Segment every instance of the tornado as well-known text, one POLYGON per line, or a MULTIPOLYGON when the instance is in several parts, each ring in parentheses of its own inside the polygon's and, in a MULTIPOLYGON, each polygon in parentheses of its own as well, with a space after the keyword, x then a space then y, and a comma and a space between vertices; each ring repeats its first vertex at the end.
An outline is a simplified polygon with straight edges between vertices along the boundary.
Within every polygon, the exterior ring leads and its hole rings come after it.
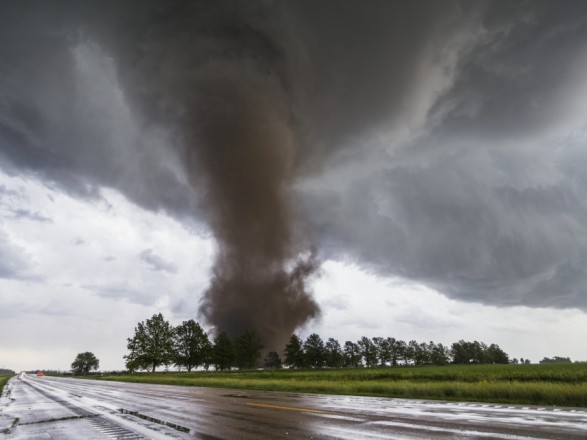
POLYGON ((296 146, 291 119, 279 81, 245 69, 208 72, 197 80, 193 125, 189 130, 186 145, 186 162, 192 183, 201 192, 209 226, 217 242, 217 252, 209 287, 204 294, 199 312, 218 329, 235 335, 247 329, 255 330, 269 349, 280 350, 294 329, 319 314, 319 308, 307 289, 307 281, 319 267, 316 257, 296 240, 291 202, 296 146))
POLYGON ((182 112, 179 117, 185 167, 191 184, 199 196, 205 219, 218 245, 209 285, 202 298, 199 311, 202 317, 219 331, 225 331, 234 336, 248 329, 256 331, 269 350, 280 351, 296 328, 319 315, 319 308, 308 287, 308 281, 318 273, 319 262, 308 241, 296 226, 292 189, 296 176, 296 162, 299 151, 292 98, 288 86, 287 53, 263 23, 251 23, 220 10, 213 22, 217 24, 205 31, 209 46, 216 56, 198 65, 190 74, 190 81, 182 86, 182 112))
POLYGON ((317 274, 320 265, 311 243, 298 226, 292 188, 299 173, 301 156, 298 92, 303 54, 286 6, 272 2, 177 2, 171 7, 168 2, 152 1, 141 4, 140 14, 131 6, 120 6, 122 10, 103 19, 102 23, 122 22, 115 35, 105 39, 106 27, 95 31, 115 58, 125 95, 143 119, 145 126, 161 125, 173 134, 175 153, 179 157, 199 208, 198 217, 207 224, 218 246, 208 288, 203 293, 199 309, 200 315, 217 330, 234 336, 253 329, 262 339, 268 350, 280 351, 296 328, 319 316, 319 308, 309 290, 309 280, 317 274))

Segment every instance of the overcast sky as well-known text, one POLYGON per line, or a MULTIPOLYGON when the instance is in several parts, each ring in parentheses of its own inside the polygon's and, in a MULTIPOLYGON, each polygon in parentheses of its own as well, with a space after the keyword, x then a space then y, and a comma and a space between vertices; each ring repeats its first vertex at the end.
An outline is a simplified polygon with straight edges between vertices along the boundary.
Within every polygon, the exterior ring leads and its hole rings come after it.
MULTIPOLYGON (((252 315, 244 303, 266 303, 270 297, 227 296, 220 287, 243 277, 236 269, 249 254, 235 244, 244 237, 281 237, 249 251, 252 262, 265 261, 255 279, 278 279, 312 251, 320 268, 306 276, 296 296, 301 302, 286 301, 296 319, 282 323, 281 332, 295 328, 304 337, 313 332, 344 342, 366 336, 392 336, 400 339, 449 343, 462 339, 497 343, 512 357, 538 359, 556 355, 587 361, 587 201, 587 3, 580 1, 489 2, 479 1, 396 2, 359 0, 312 2, 169 2, 165 1, 115 2, 0 2, 0 369, 67 369, 78 352, 93 351, 105 370, 122 369, 127 340, 137 323, 160 311, 174 324, 194 317, 209 331, 235 314, 252 315), (239 189, 252 178, 254 192, 239 189)), ((282 321, 283 306, 278 304, 246 322, 282 321)))

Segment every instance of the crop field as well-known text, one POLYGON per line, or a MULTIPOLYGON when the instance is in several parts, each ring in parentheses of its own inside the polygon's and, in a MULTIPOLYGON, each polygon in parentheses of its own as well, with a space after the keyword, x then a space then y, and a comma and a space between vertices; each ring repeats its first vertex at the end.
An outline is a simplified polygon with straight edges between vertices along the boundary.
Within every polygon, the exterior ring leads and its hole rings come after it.
POLYGON ((9 379, 10 379, 11 375, 0 375, 0 395, 1 397, 4 386, 9 379))
POLYGON ((401 367, 366 369, 314 370, 235 371, 225 372, 192 372, 138 373, 126 375, 115 375, 93 376, 97 379, 176 385, 293 392, 430 399, 444 400, 587 407, 587 364, 552 364, 548 365, 461 365, 421 367, 401 367))

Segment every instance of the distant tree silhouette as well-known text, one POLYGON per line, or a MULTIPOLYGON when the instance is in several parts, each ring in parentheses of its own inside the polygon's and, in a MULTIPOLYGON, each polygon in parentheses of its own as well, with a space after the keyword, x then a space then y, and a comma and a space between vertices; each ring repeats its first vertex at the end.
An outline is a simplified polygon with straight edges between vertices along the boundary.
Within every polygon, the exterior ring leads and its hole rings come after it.
POLYGON ((372 341, 375 347, 379 364, 380 366, 384 366, 388 365, 391 361, 391 349, 390 342, 388 339, 381 337, 373 337, 372 341))
POLYGON ((389 342, 390 346, 391 356, 391 362, 393 366, 397 366, 401 360, 405 360, 406 353, 406 348, 407 344, 401 340, 397 340, 394 338, 387 338, 389 342))
POLYGON ((337 340, 333 338, 329 338, 325 345, 325 366, 332 368, 341 368, 344 363, 344 356, 340 344, 337 340))
POLYGON ((189 372, 201 365, 205 364, 210 352, 211 345, 208 336, 203 330, 201 326, 192 319, 183 322, 173 329, 173 360, 176 366, 185 367, 189 372))
POLYGON ((435 365, 444 365, 450 363, 450 349, 442 344, 434 344, 431 340, 430 344, 429 349, 430 362, 435 365))
POLYGON ((362 358, 361 352, 359 346, 355 343, 351 341, 346 341, 344 345, 343 351, 344 355, 344 366, 354 368, 361 366, 361 356, 362 358))
POLYGON ((557 363, 572 363, 571 359, 568 357, 553 356, 555 357, 551 358, 546 357, 539 361, 540 364, 557 363))
POLYGON ((363 336, 357 343, 363 360, 364 365, 367 367, 375 367, 377 364, 377 350, 375 344, 367 337, 363 336))
POLYGON ((174 357, 173 344, 173 329, 169 322, 166 321, 160 312, 144 322, 139 322, 135 329, 135 333, 133 337, 127 339, 127 347, 130 353, 124 356, 127 368, 131 371, 143 369, 150 369, 153 373, 156 368, 162 365, 168 365, 173 362, 174 357))
MULTIPOLYGON (((509 364, 508 356, 499 346, 495 344, 491 344, 486 350, 484 358, 484 362, 486 363, 505 364, 509 364)), ((521 363, 526 363, 523 359, 521 363)))
POLYGON ((324 366, 326 358, 326 353, 324 343, 320 336, 314 332, 313 334, 309 335, 305 342, 303 347, 307 366, 315 368, 321 368, 324 366))
POLYGON ((306 365, 305 358, 305 354, 303 348, 303 343, 300 337, 294 334, 290 338, 290 339, 286 346, 284 351, 285 357, 285 364, 292 368, 304 368, 306 365))
POLYGON ((264 360, 264 368, 273 369, 278 369, 282 368, 282 362, 280 357, 278 353, 274 351, 270 351, 272 352, 269 352, 264 360))
MULTIPOLYGON (((301 352, 305 353, 306 366, 318 367, 324 365, 330 368, 337 368, 341 366, 354 368, 362 366, 368 367, 385 366, 398 366, 403 361, 405 365, 445 365, 452 362, 458 364, 509 363, 509 356, 496 344, 488 345, 478 341, 468 342, 463 340, 453 343, 450 347, 431 341, 426 343, 412 340, 408 343, 391 337, 375 337, 371 339, 363 336, 358 342, 346 341, 343 348, 333 337, 324 345, 320 336, 314 333, 310 335, 302 347, 302 340, 293 334, 285 349, 286 359, 286 364, 292 367, 299 364, 294 363, 297 355, 300 360, 301 352)), ((554 357, 559 361, 570 362, 568 358, 554 357)), ((551 362, 548 357, 545 362, 551 362)), ((530 363, 527 359, 523 363, 530 363)))
POLYGON ((235 360, 236 366, 240 369, 252 369, 258 366, 264 346, 263 342, 261 340, 253 330, 247 330, 242 334, 234 339, 234 344, 235 360))
POLYGON ((222 371, 229 369, 233 366, 235 359, 235 353, 233 343, 229 336, 224 332, 220 332, 214 340, 214 344, 212 352, 213 354, 213 358, 212 362, 217 370, 222 371))
POLYGON ((71 365, 71 369, 74 375, 87 375, 92 370, 99 370, 99 361, 96 357, 92 352, 85 352, 83 353, 79 353, 71 365))

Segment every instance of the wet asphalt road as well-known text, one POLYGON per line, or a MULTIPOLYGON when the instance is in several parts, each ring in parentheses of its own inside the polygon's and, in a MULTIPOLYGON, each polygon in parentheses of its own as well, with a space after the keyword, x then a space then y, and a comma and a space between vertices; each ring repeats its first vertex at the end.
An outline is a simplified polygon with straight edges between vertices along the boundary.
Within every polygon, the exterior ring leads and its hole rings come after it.
POLYGON ((269 439, 278 438, 301 439, 478 439, 587 439, 587 409, 532 407, 394 399, 298 394, 89 381, 76 379, 26 376, 13 378, 8 383, 0 403, 0 432, 4 438, 17 439, 173 439, 269 439))

